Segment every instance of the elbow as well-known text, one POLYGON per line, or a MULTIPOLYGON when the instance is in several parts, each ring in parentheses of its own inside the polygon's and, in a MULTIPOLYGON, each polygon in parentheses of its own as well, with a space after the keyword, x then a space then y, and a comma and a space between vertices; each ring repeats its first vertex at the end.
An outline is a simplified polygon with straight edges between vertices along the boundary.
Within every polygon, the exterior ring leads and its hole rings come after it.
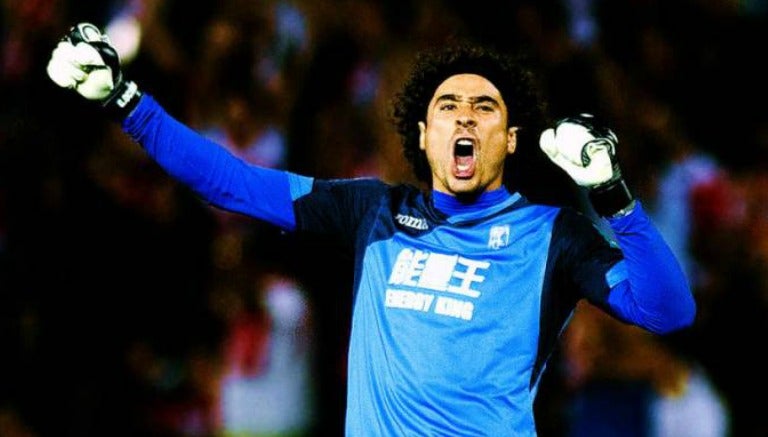
POLYGON ((685 314, 683 318, 684 322, 680 329, 685 328, 691 327, 694 323, 696 318, 697 310, 696 303, 692 295, 689 292, 688 297, 688 303, 686 306, 685 314))
POLYGON ((661 335, 669 334, 691 327, 695 322, 697 310, 696 303, 689 289, 680 296, 685 296, 679 299, 678 304, 671 308, 663 322, 657 325, 652 331, 661 335))

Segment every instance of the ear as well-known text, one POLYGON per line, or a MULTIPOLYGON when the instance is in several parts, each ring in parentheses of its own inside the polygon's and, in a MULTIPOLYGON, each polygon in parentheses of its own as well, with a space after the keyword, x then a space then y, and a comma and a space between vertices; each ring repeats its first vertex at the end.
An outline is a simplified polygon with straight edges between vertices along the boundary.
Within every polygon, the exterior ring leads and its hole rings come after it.
POLYGON ((512 154, 515 152, 517 143, 517 133, 518 127, 509 127, 507 135, 507 150, 508 154, 512 154))
POLYGON ((424 122, 418 122, 419 132, 420 130, 419 139, 419 147, 422 151, 426 149, 426 126, 424 122))

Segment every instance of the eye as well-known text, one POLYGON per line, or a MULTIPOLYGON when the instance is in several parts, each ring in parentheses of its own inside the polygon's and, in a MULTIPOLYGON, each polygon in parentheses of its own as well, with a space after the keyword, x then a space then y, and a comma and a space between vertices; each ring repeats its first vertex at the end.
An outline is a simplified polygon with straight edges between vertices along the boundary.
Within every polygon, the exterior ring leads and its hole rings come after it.
POLYGON ((454 103, 444 103, 439 106, 439 109, 442 111, 447 111, 456 109, 456 104, 454 103))
POLYGON ((487 104, 480 104, 476 106, 476 109, 482 112, 493 112, 495 109, 493 105, 487 104))

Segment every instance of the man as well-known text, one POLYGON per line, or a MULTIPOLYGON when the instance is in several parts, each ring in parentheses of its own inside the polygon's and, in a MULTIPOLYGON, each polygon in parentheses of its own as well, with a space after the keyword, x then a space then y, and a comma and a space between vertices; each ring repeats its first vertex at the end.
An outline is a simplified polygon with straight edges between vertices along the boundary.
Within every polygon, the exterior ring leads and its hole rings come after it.
POLYGON ((563 120, 542 132, 543 115, 530 73, 512 60, 482 48, 461 45, 421 56, 396 102, 395 112, 406 155, 419 178, 432 184, 429 191, 406 185, 391 186, 374 179, 320 180, 287 172, 250 166, 169 116, 155 100, 123 77, 115 50, 95 26, 85 23, 75 26, 53 52, 47 71, 54 82, 100 104, 165 170, 215 206, 263 220, 290 231, 332 234, 355 256, 354 304, 349 355, 346 432, 350 436, 440 435, 453 436, 537 435, 532 408, 543 369, 578 300, 585 299, 622 321, 662 334, 691 325, 696 307, 681 268, 625 184, 616 160, 616 136, 585 114, 563 120), (571 209, 531 203, 521 193, 508 189, 508 162, 535 137, 542 150, 588 192, 594 207, 616 236, 608 241, 591 220, 571 209))

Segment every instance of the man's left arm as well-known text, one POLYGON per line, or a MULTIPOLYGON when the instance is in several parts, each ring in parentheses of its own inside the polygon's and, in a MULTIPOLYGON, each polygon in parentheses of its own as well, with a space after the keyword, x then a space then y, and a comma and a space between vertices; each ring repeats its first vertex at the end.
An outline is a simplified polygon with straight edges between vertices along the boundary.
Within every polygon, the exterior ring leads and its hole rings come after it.
POLYGON ((695 319, 696 306, 688 281, 678 261, 643 209, 640 203, 636 202, 627 215, 607 218, 624 258, 607 273, 606 278, 612 287, 606 301, 611 311, 624 320, 660 334, 671 332, 691 325, 695 319))
POLYGON ((626 322, 635 324, 656 333, 667 333, 691 325, 695 319, 696 305, 686 277, 679 263, 643 209, 627 187, 619 167, 616 155, 617 137, 611 130, 596 123, 593 116, 586 114, 560 119, 554 128, 548 129, 541 134, 540 143, 541 149, 579 185, 586 188, 594 210, 607 221, 623 254, 623 259, 611 267, 606 274, 605 280, 610 290, 599 302, 605 309, 626 322))

